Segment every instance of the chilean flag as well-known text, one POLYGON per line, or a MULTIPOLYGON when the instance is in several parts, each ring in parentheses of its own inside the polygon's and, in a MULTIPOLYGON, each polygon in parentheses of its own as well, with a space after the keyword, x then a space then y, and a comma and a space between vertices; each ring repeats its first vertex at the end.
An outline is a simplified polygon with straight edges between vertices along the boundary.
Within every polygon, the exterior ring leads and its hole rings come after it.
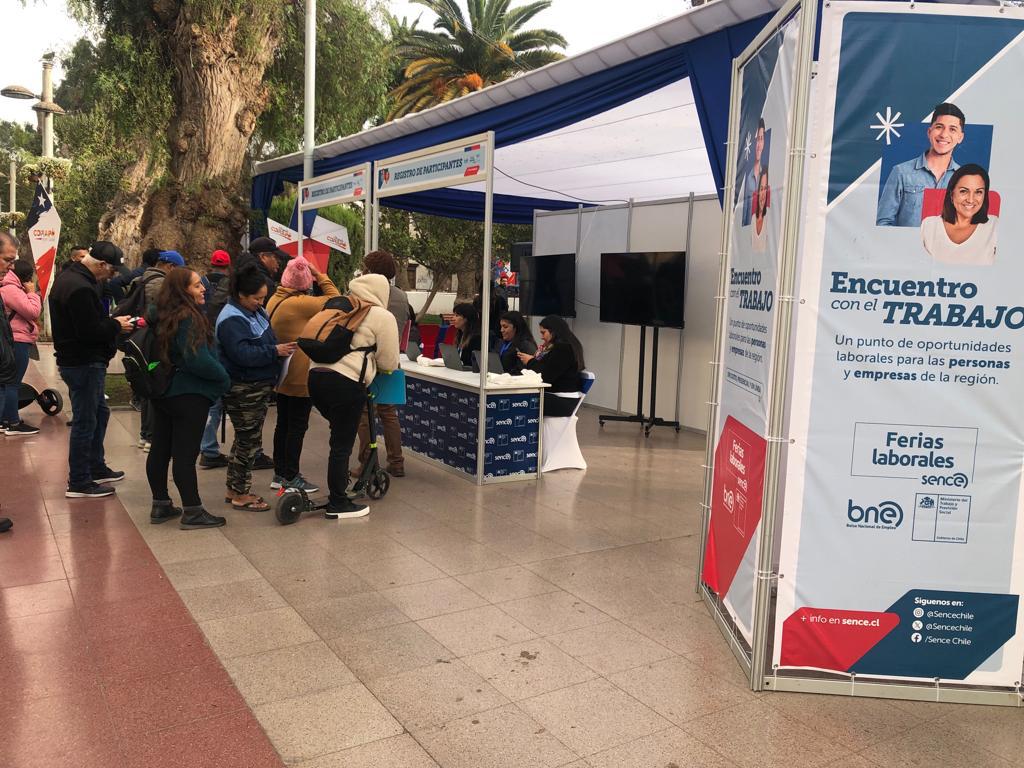
POLYGON ((37 184, 32 205, 26 222, 29 235, 30 245, 36 270, 38 287, 41 299, 45 302, 53 272, 61 228, 61 219, 50 198, 41 184, 37 184))

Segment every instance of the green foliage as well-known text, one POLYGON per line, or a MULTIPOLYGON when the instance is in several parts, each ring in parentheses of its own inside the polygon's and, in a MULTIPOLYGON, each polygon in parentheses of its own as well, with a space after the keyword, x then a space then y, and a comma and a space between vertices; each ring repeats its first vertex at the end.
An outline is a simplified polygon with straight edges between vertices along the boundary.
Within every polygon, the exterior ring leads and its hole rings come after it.
POLYGON ((538 0, 510 9, 510 0, 468 0, 468 15, 464 14, 457 0, 414 0, 438 15, 433 31, 412 29, 398 51, 406 65, 403 82, 391 92, 392 104, 389 119, 434 106, 560 59, 563 55, 551 49, 568 45, 565 38, 555 31, 544 29, 522 29, 532 18, 551 5, 552 0, 538 0))
MULTIPOLYGON (((383 114, 393 59, 387 39, 374 23, 370 13, 360 0, 319 0, 317 8, 316 142, 326 142, 361 130, 367 122, 383 114)), ((285 33, 264 81, 269 90, 269 103, 257 124, 252 143, 252 154, 257 159, 298 151, 301 147, 303 127, 304 41, 304 8, 300 1, 286 10, 285 33)))
MULTIPOLYGON (((18 165, 33 157, 40 149, 40 136, 33 126, 7 121, 0 121, 0 175, 4 179, 0 189, 0 194, 4 202, 0 208, 10 210, 10 202, 8 198, 8 184, 9 164, 12 157, 18 165)), ((24 214, 28 212, 36 183, 30 182, 16 173, 16 194, 17 210, 24 214)))

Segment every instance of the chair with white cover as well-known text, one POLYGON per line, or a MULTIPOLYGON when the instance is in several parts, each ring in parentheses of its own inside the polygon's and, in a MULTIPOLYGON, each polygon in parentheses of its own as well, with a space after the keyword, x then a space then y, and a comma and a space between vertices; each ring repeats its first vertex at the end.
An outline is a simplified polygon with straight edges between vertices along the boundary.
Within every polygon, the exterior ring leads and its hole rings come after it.
POLYGON ((576 399, 577 403, 571 415, 567 417, 543 417, 543 452, 542 473, 566 468, 587 469, 587 464, 579 447, 576 431, 578 420, 577 413, 586 395, 592 387, 596 379, 594 372, 583 370, 580 375, 580 391, 573 393, 549 393, 549 395, 576 399))

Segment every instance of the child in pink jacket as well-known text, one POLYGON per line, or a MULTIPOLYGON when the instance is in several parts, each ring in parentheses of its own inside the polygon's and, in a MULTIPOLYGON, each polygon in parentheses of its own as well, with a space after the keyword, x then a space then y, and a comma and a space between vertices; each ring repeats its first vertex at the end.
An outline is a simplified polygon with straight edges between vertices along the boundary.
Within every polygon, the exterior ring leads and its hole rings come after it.
POLYGON ((28 366, 30 349, 38 337, 38 321, 41 310, 41 299, 36 290, 33 266, 26 261, 18 260, 6 274, 0 284, 0 297, 13 334, 16 365, 15 380, 11 383, 0 387, 4 395, 0 403, 0 431, 11 437, 35 435, 39 432, 38 428, 28 424, 20 419, 18 405, 18 391, 28 366))

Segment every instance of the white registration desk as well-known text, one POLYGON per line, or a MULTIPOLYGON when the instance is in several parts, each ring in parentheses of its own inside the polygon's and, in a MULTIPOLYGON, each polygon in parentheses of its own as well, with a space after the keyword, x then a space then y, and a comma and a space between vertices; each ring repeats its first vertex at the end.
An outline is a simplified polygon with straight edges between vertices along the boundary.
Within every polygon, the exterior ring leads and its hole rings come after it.
POLYGON ((530 479, 539 476, 542 445, 543 391, 549 385, 539 382, 493 381, 481 392, 479 374, 420 364, 402 359, 402 368, 406 376, 406 405, 398 409, 403 433, 403 447, 423 458, 478 484, 530 479), (486 409, 484 428, 480 429, 480 397, 485 397, 486 409))

